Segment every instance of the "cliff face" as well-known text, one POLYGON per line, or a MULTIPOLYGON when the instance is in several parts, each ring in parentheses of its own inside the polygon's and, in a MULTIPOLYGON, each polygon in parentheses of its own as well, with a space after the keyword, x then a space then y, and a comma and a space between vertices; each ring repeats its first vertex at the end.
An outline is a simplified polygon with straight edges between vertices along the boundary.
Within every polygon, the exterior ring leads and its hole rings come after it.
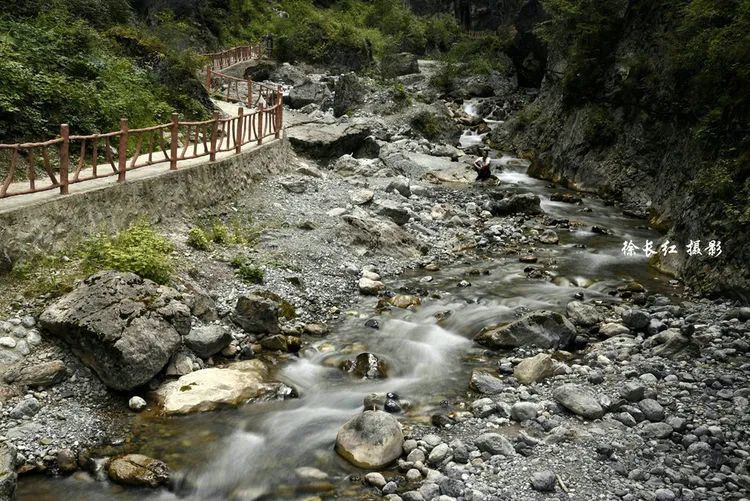
POLYGON ((494 31, 500 26, 513 20, 522 1, 518 0, 405 0, 408 7, 418 15, 429 15, 439 13, 450 13, 454 15, 464 29, 472 31, 494 31))
POLYGON ((666 232, 664 238, 677 245, 678 254, 654 258, 652 265, 681 278, 699 291, 733 295, 747 302, 750 295, 750 229, 746 218, 729 216, 726 207, 731 202, 742 209, 742 200, 736 199, 742 186, 742 175, 719 197, 705 186, 718 181, 706 173, 725 160, 707 153, 707 146, 696 141, 696 121, 664 103, 680 103, 679 82, 659 77, 666 74, 677 17, 679 10, 670 7, 633 9, 634 2, 622 1, 611 36, 613 41, 610 52, 602 56, 600 86, 596 92, 588 92, 589 75, 579 73, 571 80, 570 65, 575 64, 570 52, 551 43, 538 99, 492 134, 494 146, 521 154, 532 161, 531 174, 620 201, 628 211, 649 218, 650 224, 666 232), (721 240, 723 253, 717 257, 706 256, 705 248, 710 240, 721 240), (700 239, 704 254, 690 257, 686 251, 687 243, 700 239), (576 102, 571 103, 570 94, 577 96, 576 102))

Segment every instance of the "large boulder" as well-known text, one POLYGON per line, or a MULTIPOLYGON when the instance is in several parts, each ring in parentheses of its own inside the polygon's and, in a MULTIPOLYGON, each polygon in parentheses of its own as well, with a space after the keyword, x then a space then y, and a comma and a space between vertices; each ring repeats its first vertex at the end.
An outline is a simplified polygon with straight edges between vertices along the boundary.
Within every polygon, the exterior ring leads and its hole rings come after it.
POLYGON ((362 104, 366 91, 365 87, 356 74, 351 72, 340 76, 334 86, 334 93, 333 108, 335 117, 339 117, 352 111, 362 104))
POLYGON ((95 372, 108 387, 117 390, 130 390, 146 383, 162 370, 181 345, 181 336, 189 333, 191 326, 190 310, 177 291, 132 274, 109 271, 100 273, 88 278, 76 289, 48 307, 40 317, 41 326, 45 331, 66 341, 78 357, 95 372))
POLYGON ((298 109, 310 104, 314 103, 322 106, 331 99, 332 95, 326 84, 312 81, 308 79, 303 83, 292 88, 289 93, 286 103, 291 109, 298 109))
POLYGON ((313 158, 327 161, 332 159, 336 159, 346 154, 357 154, 367 143, 366 139, 370 136, 371 130, 369 126, 362 124, 331 124, 324 127, 316 123, 307 123, 299 125, 288 127, 285 133, 295 151, 313 158))
POLYGON ((593 392, 579 385, 569 383, 560 386, 554 390, 553 395, 554 400, 559 404, 575 414, 587 419, 597 419, 603 417, 604 411, 593 392))
POLYGON ((174 381, 166 383, 155 391, 155 396, 162 406, 165 413, 171 415, 210 411, 222 408, 240 406, 248 401, 276 395, 281 387, 280 383, 268 382, 268 370, 260 360, 248 360, 234 363, 225 368, 208 368, 189 373, 174 381))
POLYGON ((541 214, 542 210, 540 206, 540 200, 537 195, 530 193, 524 194, 517 194, 492 203, 490 207, 490 211, 493 216, 505 216, 522 213, 532 215, 537 214, 541 214))
POLYGON ((569 345, 573 340, 576 334, 576 330, 569 320, 558 313, 547 311, 537 311, 506 325, 484 328, 473 340, 482 345, 494 349, 512 348, 533 345, 546 349, 564 347, 569 345))
POLYGON ((11 500, 15 499, 17 475, 15 470, 16 464, 16 451, 12 444, 5 442, 0 443, 0 499, 5 500, 11 500))
POLYGON ((387 54, 382 58, 380 65, 381 73, 385 78, 391 78, 420 72, 417 56, 414 54, 406 52, 387 54))
POLYGON ((338 454, 357 467, 367 469, 379 469, 385 467, 400 457, 403 451, 404 436, 399 422, 392 415, 382 411, 374 411, 368 410, 356 416, 342 426, 337 435, 335 449, 338 454))
POLYGON ((130 454, 110 461, 108 468, 108 473, 111 480, 118 483, 134 486, 155 488, 167 482, 169 478, 169 470, 167 466, 164 462, 139 454, 130 454))
POLYGON ((247 332, 253 334, 276 334, 280 332, 279 321, 279 306, 277 302, 272 299, 260 294, 247 294, 239 297, 232 318, 234 322, 247 332))

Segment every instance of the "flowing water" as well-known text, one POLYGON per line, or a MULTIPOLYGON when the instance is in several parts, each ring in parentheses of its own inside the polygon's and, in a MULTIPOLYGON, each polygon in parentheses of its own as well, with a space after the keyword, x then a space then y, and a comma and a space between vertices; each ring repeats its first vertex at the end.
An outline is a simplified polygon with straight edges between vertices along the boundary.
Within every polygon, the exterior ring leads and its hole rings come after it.
POLYGON ((375 299, 362 299, 359 313, 351 311, 328 337, 276 367, 275 376, 298 390, 299 399, 251 404, 238 409, 171 418, 139 414, 134 437, 134 450, 166 461, 179 478, 175 491, 126 489, 80 472, 68 478, 24 477, 19 482, 19 500, 252 499, 301 499, 314 493, 332 499, 367 499, 348 476, 360 472, 339 458, 333 449, 337 428, 362 409, 363 398, 371 392, 394 392, 413 404, 402 418, 405 423, 429 421, 428 417, 457 395, 465 394, 472 368, 482 365, 483 351, 471 342, 471 337, 485 326, 513 319, 515 309, 562 309, 576 292, 583 292, 588 300, 616 301, 608 292, 633 279, 653 291, 669 292, 668 279, 649 270, 644 258, 625 258, 620 251, 624 240, 658 239, 656 234, 644 228, 644 222, 623 216, 619 210, 591 197, 584 200, 591 212, 581 212, 581 206, 549 201, 549 197, 555 190, 542 181, 529 178, 518 161, 505 157, 494 162, 505 167, 499 177, 503 188, 539 194, 543 209, 553 218, 582 222, 579 230, 558 230, 559 246, 544 246, 543 256, 555 259, 553 282, 528 279, 517 257, 482 256, 459 262, 432 273, 433 281, 426 285, 418 281, 429 273, 422 270, 404 274, 395 285, 441 291, 440 299, 427 299, 416 312, 401 310, 379 315, 380 330, 364 327, 364 322, 374 310, 375 299), (356 381, 336 368, 339 361, 350 359, 365 350, 376 354, 388 363, 389 378, 376 381, 356 381), (329 474, 327 480, 300 480, 294 470, 306 466, 315 467, 329 474), (610 236, 588 231, 595 225, 610 229, 610 236), (450 315, 438 323, 435 313, 451 311, 450 315), (458 288, 459 280, 470 279, 472 287, 458 288), (476 275, 471 270, 481 270, 488 273, 476 275))

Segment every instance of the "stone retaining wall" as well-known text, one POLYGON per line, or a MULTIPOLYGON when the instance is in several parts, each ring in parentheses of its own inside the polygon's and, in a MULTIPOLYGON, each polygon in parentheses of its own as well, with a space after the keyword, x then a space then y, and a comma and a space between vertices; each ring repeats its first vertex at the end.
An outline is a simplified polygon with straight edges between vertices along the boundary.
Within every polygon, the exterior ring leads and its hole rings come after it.
POLYGON ((286 139, 269 142, 264 145, 227 158, 183 168, 176 171, 167 171, 161 175, 119 184, 108 185, 99 189, 62 196, 0 214, 0 272, 7 272, 18 259, 46 252, 61 252, 69 245, 99 232, 116 232, 126 227, 137 218, 145 217, 158 223, 177 218, 190 211, 211 206, 234 197, 263 176, 287 171, 291 158, 291 150, 286 139))

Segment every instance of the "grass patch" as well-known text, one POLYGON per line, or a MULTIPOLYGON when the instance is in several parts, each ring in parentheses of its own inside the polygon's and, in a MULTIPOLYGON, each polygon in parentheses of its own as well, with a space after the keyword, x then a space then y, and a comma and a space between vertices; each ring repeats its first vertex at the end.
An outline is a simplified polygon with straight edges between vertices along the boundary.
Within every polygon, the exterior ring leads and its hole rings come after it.
POLYGON ((231 262, 232 267, 235 268, 235 272, 238 277, 246 283, 255 284, 261 284, 264 282, 265 274, 263 269, 255 264, 246 257, 238 255, 233 258, 231 262))

